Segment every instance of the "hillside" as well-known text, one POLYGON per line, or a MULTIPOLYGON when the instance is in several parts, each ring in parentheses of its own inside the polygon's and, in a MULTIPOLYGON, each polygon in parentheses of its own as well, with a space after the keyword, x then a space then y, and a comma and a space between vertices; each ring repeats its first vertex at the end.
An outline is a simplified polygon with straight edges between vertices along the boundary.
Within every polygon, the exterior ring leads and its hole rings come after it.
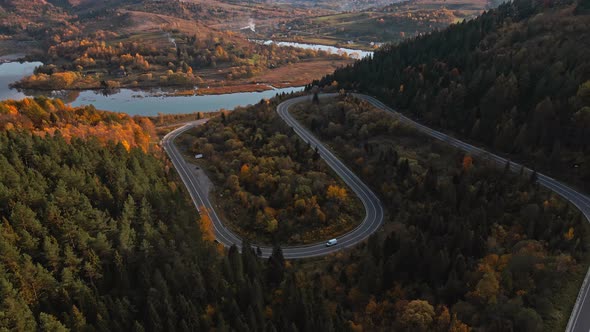
MULTIPOLYGON (((193 330, 348 331, 390 329, 420 331, 465 331, 471 327, 501 331, 523 330, 532 331, 562 327, 575 296, 558 296, 576 288, 583 276, 588 225, 559 198, 535 186, 529 178, 488 167, 485 162, 464 155, 396 123, 393 119, 355 99, 342 99, 319 106, 302 105, 295 113, 366 181, 376 188, 388 211, 385 227, 365 244, 326 257, 299 262, 285 261, 278 247, 269 260, 258 259, 254 250, 241 253, 234 247, 224 252, 215 245, 208 217, 199 218, 173 168, 157 151, 150 155, 138 148, 126 148, 120 128, 147 120, 86 108, 70 109, 58 101, 41 98, 0 103, 0 249, 0 289, 5 296, 0 300, 0 329, 55 331, 72 330, 189 331, 193 330), (88 137, 96 127, 107 142, 88 137)), ((220 200, 232 200, 237 184, 249 211, 279 233, 294 229, 280 215, 319 207, 333 219, 330 209, 342 208, 328 201, 342 199, 343 190, 327 190, 328 202, 310 196, 325 191, 326 177, 279 156, 289 149, 302 160, 313 159, 313 152, 295 139, 274 131, 279 125, 273 120, 275 99, 214 120, 202 131, 209 131, 210 143, 200 141, 196 146, 222 155, 216 164, 232 163, 220 170, 230 173, 220 200), (294 202, 277 208, 277 222, 272 222, 268 203, 294 202), (267 155, 255 156, 251 151, 266 146, 267 155), (242 167, 241 156, 253 166, 242 167), (312 176, 325 183, 309 183, 312 176)))
POLYGON ((443 31, 430 34, 378 51, 373 58, 358 62, 323 79, 319 84, 326 85, 336 81, 340 88, 364 91, 378 96, 400 110, 429 125, 448 130, 518 159, 523 159, 530 165, 590 190, 590 159, 587 150, 590 145, 590 43, 588 5, 585 0, 581 3, 572 3, 515 1, 488 12, 474 20, 454 25, 443 31))
POLYGON ((214 243, 207 218, 200 219, 170 163, 159 152, 147 153, 138 148, 129 148, 121 141, 103 141, 83 135, 95 127, 101 129, 100 138, 111 138, 120 135, 119 123, 130 125, 130 118, 119 114, 95 111, 91 108, 66 109, 56 100, 27 100, 0 104, 2 123, 0 127, 0 252, 0 330, 25 331, 133 331, 286 330, 298 324, 300 329, 347 331, 348 324, 340 313, 328 311, 324 300, 307 289, 296 288, 296 282, 311 283, 310 276, 295 276, 293 267, 285 262, 279 248, 268 261, 258 260, 253 251, 238 252, 235 247, 225 252, 214 243), (309 315, 304 327, 293 307, 304 308, 309 315), (36 114, 49 114, 48 119, 25 126, 36 114), (54 133, 35 135, 30 132, 50 126, 55 129, 54 133), (80 130, 68 130, 69 126, 80 130))
POLYGON ((375 233, 367 243, 350 252, 343 252, 324 264, 324 284, 336 290, 325 295, 336 302, 344 302, 355 322, 367 330, 421 331, 470 331, 466 324, 475 331, 559 331, 564 329, 588 264, 587 236, 590 227, 580 213, 559 197, 533 183, 529 175, 513 173, 500 169, 480 158, 474 158, 397 121, 391 114, 351 97, 341 97, 318 105, 299 104, 291 112, 355 171, 379 196, 387 212, 383 229, 375 233))

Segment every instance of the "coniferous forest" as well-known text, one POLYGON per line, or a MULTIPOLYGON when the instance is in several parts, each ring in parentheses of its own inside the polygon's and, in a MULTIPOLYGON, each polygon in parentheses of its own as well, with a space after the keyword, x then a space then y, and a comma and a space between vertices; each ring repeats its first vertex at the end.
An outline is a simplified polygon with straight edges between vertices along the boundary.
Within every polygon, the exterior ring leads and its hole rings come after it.
POLYGON ((541 1, 515 0, 483 14, 477 19, 456 24, 447 29, 383 48, 375 53, 373 59, 365 59, 325 77, 319 84, 325 86, 333 84, 341 88, 373 94, 397 109, 426 124, 456 133, 458 137, 467 138, 500 152, 524 160, 529 165, 581 186, 586 190, 590 189, 590 161, 588 151, 590 143, 590 13, 588 0, 541 1))

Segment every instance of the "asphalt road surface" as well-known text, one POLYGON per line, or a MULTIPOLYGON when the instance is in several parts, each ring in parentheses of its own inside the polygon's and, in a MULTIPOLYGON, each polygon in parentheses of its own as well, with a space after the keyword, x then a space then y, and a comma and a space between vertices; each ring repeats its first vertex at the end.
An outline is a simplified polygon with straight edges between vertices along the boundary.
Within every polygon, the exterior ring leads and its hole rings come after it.
MULTIPOLYGON (((360 94, 352 94, 357 98, 362 99, 370 103, 376 107, 389 112, 403 123, 415 128, 423 133, 469 153, 470 154, 497 163, 499 167, 504 167, 508 162, 512 171, 520 172, 523 168, 525 172, 532 173, 531 169, 524 167, 518 163, 510 162, 506 159, 456 139, 445 134, 431 129, 408 118, 395 111, 376 99, 372 97, 360 94)), ((566 330, 568 332, 590 332, 590 294, 590 268, 585 278, 569 320, 566 330)), ((563 197, 574 205, 582 212, 586 219, 590 222, 590 198, 570 187, 548 176, 538 173, 538 183, 563 197)))
MULTIPOLYGON (((310 143, 312 147, 317 148, 320 155, 326 162, 358 196, 365 208, 365 217, 359 226, 350 232, 337 238, 338 244, 328 247, 324 244, 330 239, 311 245, 282 247, 284 258, 289 259, 298 259, 326 255, 355 245, 364 240, 380 228, 383 222, 384 211, 380 201, 370 188, 365 184, 349 169, 327 148, 316 138, 300 125, 288 112, 290 106, 300 102, 307 101, 310 97, 305 96, 288 100, 277 107, 277 112, 294 130, 304 141, 310 143)), ((242 243, 241 238, 224 226, 208 198, 209 193, 204 191, 199 185, 198 180, 190 168, 195 166, 186 162, 174 143, 174 139, 184 132, 197 125, 204 124, 206 120, 191 122, 167 134, 162 140, 161 144, 169 156, 189 192, 196 207, 201 213, 206 209, 212 221, 217 241, 226 246, 236 245, 240 247, 242 243)), ((272 248, 260 246, 262 257, 268 257, 272 252, 272 248)), ((252 248, 257 248, 254 243, 252 248)))

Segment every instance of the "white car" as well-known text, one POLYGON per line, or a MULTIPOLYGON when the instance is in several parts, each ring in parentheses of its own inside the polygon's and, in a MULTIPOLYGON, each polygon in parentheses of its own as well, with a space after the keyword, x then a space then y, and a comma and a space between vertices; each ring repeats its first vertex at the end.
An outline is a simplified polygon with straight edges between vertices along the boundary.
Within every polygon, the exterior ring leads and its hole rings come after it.
POLYGON ((337 244, 337 239, 333 238, 335 239, 331 239, 326 243, 326 247, 329 247, 337 244))

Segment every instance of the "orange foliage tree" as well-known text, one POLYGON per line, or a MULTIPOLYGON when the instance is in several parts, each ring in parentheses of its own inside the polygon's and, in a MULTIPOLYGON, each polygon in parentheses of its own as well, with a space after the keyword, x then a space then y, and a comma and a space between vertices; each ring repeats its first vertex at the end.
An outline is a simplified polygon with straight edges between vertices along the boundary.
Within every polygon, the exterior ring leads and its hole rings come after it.
POLYGON ((340 187, 336 185, 329 185, 327 191, 327 195, 328 199, 332 199, 340 201, 345 201, 347 197, 347 192, 345 188, 340 187))
POLYGON ((473 163, 473 159, 471 156, 467 155, 463 158, 462 166, 463 165, 463 170, 467 171, 472 168, 473 163))
POLYGON ((0 102, 0 130, 5 130, 25 128, 40 136, 48 135, 55 135, 58 131, 68 142, 73 138, 94 138, 104 144, 110 141, 122 144, 128 150, 137 146, 144 151, 149 150, 150 142, 155 135, 154 126, 148 118, 137 117, 133 118, 125 114, 100 111, 91 106, 73 108, 64 104, 61 100, 40 97, 38 98, 27 98, 19 101, 7 100, 0 102))
POLYGON ((214 241, 215 239, 214 226, 212 221, 207 210, 203 205, 200 209, 200 211, 202 211, 200 218, 200 227, 203 233, 203 238, 207 241, 214 241))

